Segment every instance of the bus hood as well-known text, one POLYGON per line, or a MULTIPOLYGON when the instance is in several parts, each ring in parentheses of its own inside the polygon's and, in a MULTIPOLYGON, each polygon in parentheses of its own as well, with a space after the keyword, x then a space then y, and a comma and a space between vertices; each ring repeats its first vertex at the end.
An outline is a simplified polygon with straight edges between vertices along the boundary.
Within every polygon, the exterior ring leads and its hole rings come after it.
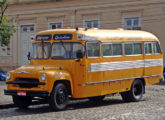
POLYGON ((19 75, 17 74, 22 75, 26 75, 24 74, 28 75, 29 74, 31 76, 39 74, 38 73, 38 72, 46 70, 57 70, 61 68, 57 67, 46 66, 40 65, 26 65, 24 66, 23 66, 13 71, 13 73, 19 75))

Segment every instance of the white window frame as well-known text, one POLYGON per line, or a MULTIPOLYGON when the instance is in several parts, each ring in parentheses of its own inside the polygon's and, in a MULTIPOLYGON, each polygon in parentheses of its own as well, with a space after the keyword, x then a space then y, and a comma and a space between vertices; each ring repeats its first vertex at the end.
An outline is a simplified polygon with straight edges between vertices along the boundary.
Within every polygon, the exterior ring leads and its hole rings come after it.
POLYGON ((49 21, 48 24, 48 29, 52 29, 52 25, 50 24, 57 24, 61 23, 61 27, 63 27, 63 21, 49 21))
POLYGON ((141 15, 130 15, 126 16, 123 16, 122 19, 122 24, 124 29, 125 29, 129 28, 126 26, 126 21, 124 20, 128 19, 132 19, 139 18, 139 25, 137 26, 131 26, 131 30, 133 30, 133 27, 140 27, 140 29, 142 25, 141 20, 141 15))
POLYGON ((1 53, 2 53, 2 49, 1 42, 0 42, 0 57, 8 57, 12 56, 12 42, 13 36, 11 36, 9 42, 10 40, 10 46, 9 44, 10 50, 10 55, 7 55, 7 47, 6 45, 6 50, 4 55, 2 54, 1 53))
POLYGON ((86 28, 87 28, 86 22, 98 21, 98 27, 96 28, 100 28, 100 19, 98 18, 94 19, 84 19, 83 22, 83 27, 86 28))

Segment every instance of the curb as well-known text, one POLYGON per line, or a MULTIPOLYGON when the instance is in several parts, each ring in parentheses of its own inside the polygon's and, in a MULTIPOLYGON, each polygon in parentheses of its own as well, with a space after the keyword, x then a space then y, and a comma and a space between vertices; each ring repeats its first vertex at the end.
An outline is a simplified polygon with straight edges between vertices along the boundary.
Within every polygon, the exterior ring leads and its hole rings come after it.
POLYGON ((11 108, 15 107, 14 104, 1 104, 0 107, 0 109, 4 109, 11 108))

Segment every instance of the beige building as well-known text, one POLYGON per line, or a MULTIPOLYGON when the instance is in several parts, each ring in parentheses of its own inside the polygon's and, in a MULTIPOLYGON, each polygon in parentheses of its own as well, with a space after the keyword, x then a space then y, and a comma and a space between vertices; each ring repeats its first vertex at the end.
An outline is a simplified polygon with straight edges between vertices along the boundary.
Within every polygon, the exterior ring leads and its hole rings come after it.
POLYGON ((16 22, 13 22, 16 27, 16 32, 11 39, 10 44, 6 45, 2 45, 0 42, 0 64, 1 68, 11 69, 28 63, 27 57, 28 51, 31 51, 32 45, 31 46, 32 41, 29 39, 33 36, 38 32, 42 30, 50 29, 54 29, 64 27, 73 27, 71 28, 80 27, 95 27, 107 29, 114 29, 118 28, 131 29, 139 29, 151 32, 159 38, 161 42, 161 47, 164 53, 165 53, 165 8, 165 0, 10 0, 10 5, 6 13, 11 17, 9 18, 16 20, 16 22))

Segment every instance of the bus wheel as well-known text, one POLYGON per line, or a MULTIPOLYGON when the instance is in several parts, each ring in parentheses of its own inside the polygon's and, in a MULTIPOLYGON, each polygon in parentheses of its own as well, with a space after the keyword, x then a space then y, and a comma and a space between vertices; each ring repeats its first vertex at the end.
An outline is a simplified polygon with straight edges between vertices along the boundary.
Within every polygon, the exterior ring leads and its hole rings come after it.
POLYGON ((95 97, 89 97, 88 99, 93 102, 95 102, 104 101, 102 100, 106 97, 104 96, 97 96, 95 97))
POLYGON ((32 102, 32 97, 26 96, 12 96, 13 100, 15 106, 23 109, 23 108, 27 108, 32 102))
POLYGON ((137 102, 141 100, 144 92, 144 88, 143 84, 141 80, 138 79, 134 81, 131 87, 131 90, 130 91, 121 93, 122 99, 127 102, 132 102, 130 101, 134 102, 137 102))
POLYGON ((53 89, 52 93, 51 93, 49 101, 49 105, 52 110, 64 110, 66 108, 68 100, 68 91, 65 85, 61 83, 58 83, 53 89))

